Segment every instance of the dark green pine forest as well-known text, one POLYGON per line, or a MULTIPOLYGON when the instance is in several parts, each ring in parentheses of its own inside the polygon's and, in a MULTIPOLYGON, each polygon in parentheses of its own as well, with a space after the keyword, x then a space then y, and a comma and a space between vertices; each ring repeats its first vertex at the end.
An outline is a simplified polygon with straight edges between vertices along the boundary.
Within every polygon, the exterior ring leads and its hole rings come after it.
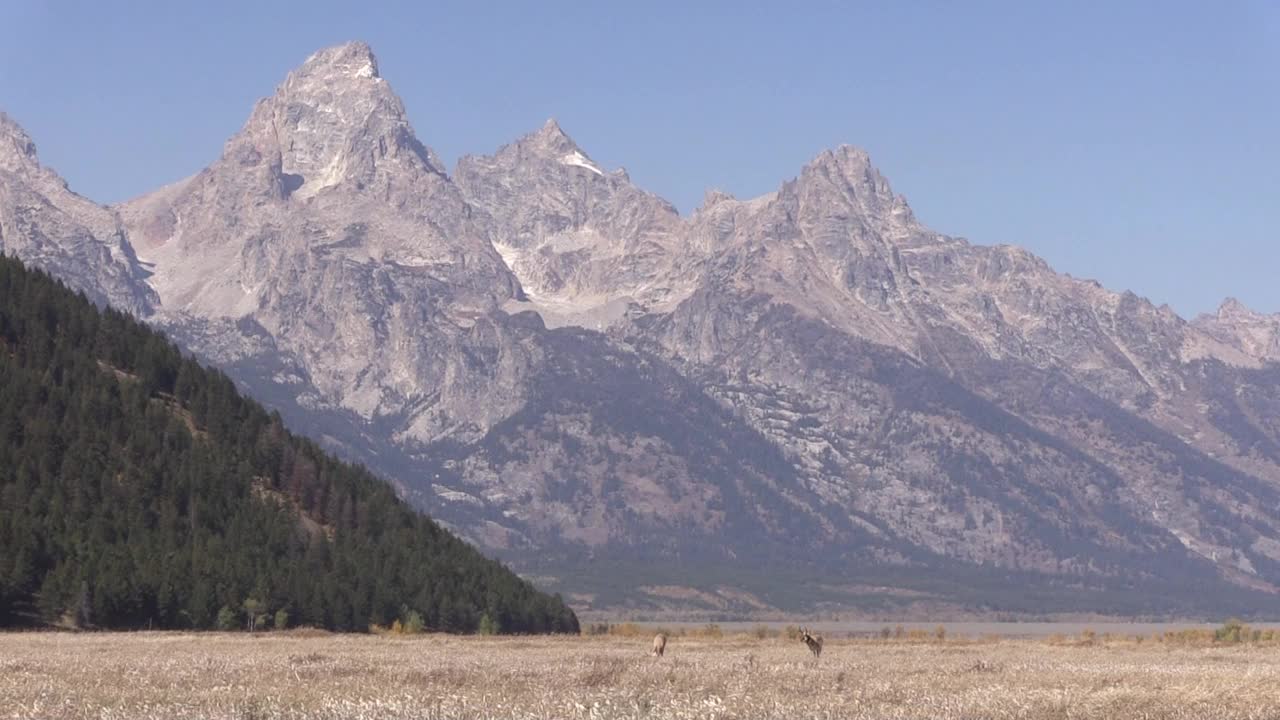
POLYGON ((395 623, 451 632, 578 632, 578 620, 561 599, 543 593, 403 503, 388 484, 359 467, 334 460, 309 440, 290 435, 277 415, 242 397, 226 375, 203 367, 157 333, 118 311, 98 308, 47 275, 0 255, 0 625, 60 624, 102 628, 226 628, 262 624, 356 630, 395 623))

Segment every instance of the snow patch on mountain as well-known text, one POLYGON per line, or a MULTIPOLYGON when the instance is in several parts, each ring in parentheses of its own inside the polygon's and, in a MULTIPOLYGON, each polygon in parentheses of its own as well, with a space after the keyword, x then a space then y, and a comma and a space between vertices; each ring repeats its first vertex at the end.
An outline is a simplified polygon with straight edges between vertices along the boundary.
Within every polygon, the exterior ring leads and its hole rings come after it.
POLYGON ((561 162, 566 165, 581 167, 586 169, 598 175, 604 176, 603 171, 586 157, 579 151, 575 150, 561 158, 561 162))

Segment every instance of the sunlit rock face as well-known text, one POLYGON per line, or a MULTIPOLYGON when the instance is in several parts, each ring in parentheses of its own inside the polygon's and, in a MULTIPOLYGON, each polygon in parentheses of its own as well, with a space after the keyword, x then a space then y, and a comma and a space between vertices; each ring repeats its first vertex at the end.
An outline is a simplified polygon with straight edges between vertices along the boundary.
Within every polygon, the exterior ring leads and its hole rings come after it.
POLYGON ((519 407, 528 352, 511 339, 496 310, 520 290, 465 200, 409 126, 402 103, 379 74, 370 48, 358 42, 317 52, 287 78, 274 95, 257 103, 245 127, 227 142, 222 156, 204 171, 169 188, 127 203, 121 209, 142 255, 155 266, 153 285, 161 296, 167 324, 224 323, 232 334, 225 340, 216 335, 200 346, 213 357, 243 344, 232 321, 262 329, 275 349, 296 361, 308 386, 301 399, 307 405, 347 410, 366 420, 397 417, 396 436, 424 443, 444 437, 473 437, 519 407))
POLYGON ((109 305, 136 314, 146 314, 155 306, 156 296, 146 282, 146 272, 135 256, 117 216, 108 210, 74 193, 54 171, 41 165, 34 142, 12 118, 0 111, 0 251, 54 274, 73 288, 83 292, 98 305, 109 305))
POLYGON ((1228 298, 1221 304, 1216 313, 1198 316, 1193 322, 1212 342, 1190 348, 1190 351, 1217 357, 1225 362, 1241 365, 1260 366, 1266 363, 1280 362, 1280 313, 1269 315, 1253 311, 1234 298, 1228 298))
POLYGON ((1064 275, 1022 248, 980 246, 928 229, 862 150, 847 145, 821 153, 773 192, 743 201, 713 190, 689 216, 597 161, 553 121, 489 155, 464 156, 451 175, 419 140, 367 46, 355 43, 319 51, 253 108, 248 121, 204 171, 120 206, 106 209, 77 196, 36 160, 30 139, 0 116, 0 246, 53 271, 100 300, 144 316, 283 413, 290 424, 392 479, 408 497, 477 543, 573 592, 599 579, 601 597, 634 608, 668 607, 676 597, 742 611, 799 601, 766 593, 761 577, 825 578, 811 602, 855 606, 869 590, 945 578, 946 590, 912 590, 926 604, 1036 583, 1068 592, 1078 607, 1101 608, 1115 597, 1152 599, 1150 607, 1194 607, 1204 588, 1247 605, 1280 587, 1280 320, 1228 301, 1217 314, 1189 321, 1136 295, 1064 275), (672 588, 715 576, 702 595, 672 588))
POLYGON ((597 165, 552 119, 540 129, 500 149, 494 156, 461 158, 453 178, 470 202, 483 209, 492 222, 491 236, 496 247, 523 284, 529 308, 537 311, 549 325, 575 325, 596 329, 612 326, 632 312, 671 307, 688 294, 690 275, 681 264, 695 259, 684 246, 684 223, 669 202, 636 187, 622 170, 609 171, 597 165))

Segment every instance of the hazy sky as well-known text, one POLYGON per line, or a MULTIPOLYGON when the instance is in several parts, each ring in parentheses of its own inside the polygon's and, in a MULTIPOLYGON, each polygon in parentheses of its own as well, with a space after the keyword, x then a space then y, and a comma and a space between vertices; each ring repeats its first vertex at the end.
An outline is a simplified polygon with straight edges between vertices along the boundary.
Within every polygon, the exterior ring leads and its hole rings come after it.
POLYGON ((208 2, 68 2, 0 0, 0 106, 33 134, 45 163, 61 172, 76 191, 100 201, 119 201, 185 176, 207 165, 247 117, 252 105, 317 48, 355 38, 371 43, 385 77, 404 99, 419 137, 452 164, 460 154, 488 153, 554 116, 599 164, 627 167, 633 180, 690 213, 712 186, 745 198, 773 190, 822 149, 842 143, 861 145, 931 228, 978 242, 1020 244, 1045 257, 1058 269, 1169 303, 1185 316, 1210 310, 1230 294, 1259 310, 1280 311, 1280 2, 1047 3, 1041 2, 710 3, 554 3, 208 2))

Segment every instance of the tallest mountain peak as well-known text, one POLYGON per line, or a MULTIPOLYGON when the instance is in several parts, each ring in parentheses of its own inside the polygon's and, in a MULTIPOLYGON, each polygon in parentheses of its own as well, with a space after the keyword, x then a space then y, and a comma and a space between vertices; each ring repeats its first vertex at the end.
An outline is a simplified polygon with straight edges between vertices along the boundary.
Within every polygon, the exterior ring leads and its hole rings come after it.
POLYGON ((376 59, 369 45, 362 41, 355 41, 322 49, 312 54, 298 70, 298 74, 322 74, 327 76, 348 75, 352 77, 380 79, 376 59))
POLYGON ((396 183, 411 176, 443 174, 439 160, 417 140, 409 124, 403 104, 379 74, 376 58, 366 42, 352 42, 319 50, 293 71, 271 96, 259 103, 244 130, 229 143, 228 152, 237 166, 266 162, 265 180, 283 195, 302 200, 343 184, 357 191, 396 183))
POLYGON ((875 171, 869 155, 864 149, 852 145, 844 144, 830 149, 824 150, 806 165, 806 170, 821 169, 848 172, 864 172, 875 171))

